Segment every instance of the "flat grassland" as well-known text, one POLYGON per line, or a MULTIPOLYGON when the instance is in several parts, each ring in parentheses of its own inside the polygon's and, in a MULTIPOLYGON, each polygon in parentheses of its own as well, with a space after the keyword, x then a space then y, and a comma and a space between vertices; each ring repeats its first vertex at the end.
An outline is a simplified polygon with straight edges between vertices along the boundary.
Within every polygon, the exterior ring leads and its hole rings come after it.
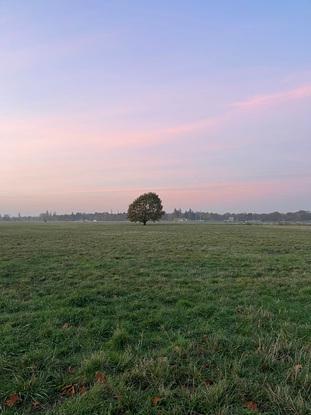
POLYGON ((37 413, 58 415, 135 414, 199 415, 260 414, 310 414, 311 377, 310 372, 311 226, 287 226, 179 224, 136 225, 124 224, 9 224, 0 224, 0 407, 5 415, 37 413))

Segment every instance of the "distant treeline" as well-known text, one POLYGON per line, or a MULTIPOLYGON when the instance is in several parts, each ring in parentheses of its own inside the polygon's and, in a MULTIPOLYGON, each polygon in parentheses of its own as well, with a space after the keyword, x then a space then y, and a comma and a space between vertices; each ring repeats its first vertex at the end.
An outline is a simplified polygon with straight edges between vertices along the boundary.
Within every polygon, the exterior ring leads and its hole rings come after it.
POLYGON ((226 213, 222 214, 210 212, 195 212, 190 209, 183 212, 181 209, 176 209, 171 213, 166 215, 166 219, 171 220, 196 220, 203 221, 226 222, 311 222, 311 211, 300 210, 295 212, 281 213, 277 211, 269 213, 261 213, 263 214, 255 213, 226 213))
MULTIPOLYGON (((174 209, 172 213, 167 213, 163 216, 162 221, 175 221, 179 222, 194 221, 225 222, 261 223, 290 222, 294 223, 309 222, 311 223, 311 211, 300 210, 296 212, 280 213, 281 212, 264 213, 260 214, 256 213, 227 213, 223 214, 208 212, 202 212, 194 211, 191 209, 183 211, 180 209, 174 209)), ((19 214, 18 216, 0 215, 0 221, 42 221, 46 222, 55 221, 127 221, 127 213, 125 212, 118 213, 106 212, 84 213, 79 212, 68 214, 59 214, 47 211, 37 216, 23 216, 19 214)))

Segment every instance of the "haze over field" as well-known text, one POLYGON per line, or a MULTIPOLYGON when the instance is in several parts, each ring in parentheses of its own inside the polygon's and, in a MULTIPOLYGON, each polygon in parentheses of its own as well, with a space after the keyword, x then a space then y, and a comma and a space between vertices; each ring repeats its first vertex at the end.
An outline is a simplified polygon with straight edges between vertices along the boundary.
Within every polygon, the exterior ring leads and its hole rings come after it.
POLYGON ((155 1, 56 1, 52 2, 1 0, 0 7, 0 213, 35 214, 49 209, 56 212, 125 210, 134 197, 145 191, 155 191, 161 195, 165 209, 169 211, 176 207, 220 211, 261 211, 311 209, 311 47, 311 1, 227 1, 217 2, 155 1))

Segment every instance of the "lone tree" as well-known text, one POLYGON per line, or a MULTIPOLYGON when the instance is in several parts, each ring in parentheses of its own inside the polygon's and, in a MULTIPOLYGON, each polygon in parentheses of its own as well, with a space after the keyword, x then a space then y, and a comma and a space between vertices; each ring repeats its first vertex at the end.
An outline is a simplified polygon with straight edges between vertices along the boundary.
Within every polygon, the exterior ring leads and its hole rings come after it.
POLYGON ((128 209, 128 219, 132 222, 140 222, 146 225, 147 221, 156 221, 160 219, 164 213, 161 199, 159 197, 156 193, 150 192, 141 195, 131 203, 128 209))

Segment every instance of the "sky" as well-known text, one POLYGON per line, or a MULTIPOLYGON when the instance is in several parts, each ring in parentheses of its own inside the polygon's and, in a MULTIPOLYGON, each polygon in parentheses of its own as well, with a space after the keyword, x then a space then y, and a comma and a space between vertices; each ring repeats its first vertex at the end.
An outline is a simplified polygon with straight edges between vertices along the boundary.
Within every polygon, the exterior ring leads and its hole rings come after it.
POLYGON ((176 208, 224 212, 311 210, 311 0, 246 0, 192 1, 46 0, 0 0, 0 214, 35 214, 48 210, 60 213, 75 211, 125 211, 131 201, 141 193, 154 190, 161 196, 166 212, 176 208))

